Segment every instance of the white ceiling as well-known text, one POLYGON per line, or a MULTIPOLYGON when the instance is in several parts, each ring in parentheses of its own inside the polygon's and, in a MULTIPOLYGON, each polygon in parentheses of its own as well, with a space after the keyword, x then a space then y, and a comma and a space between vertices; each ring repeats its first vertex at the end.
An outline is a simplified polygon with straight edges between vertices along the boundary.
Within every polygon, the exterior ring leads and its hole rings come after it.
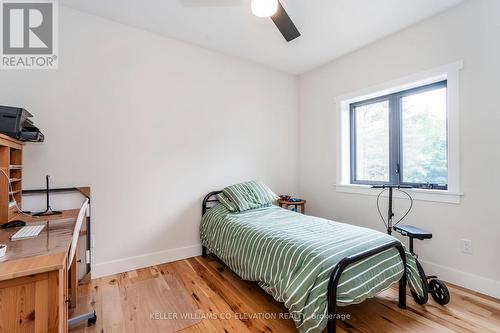
POLYGON ((280 0, 303 36, 289 43, 285 41, 271 20, 258 18, 251 14, 250 0, 61 0, 61 3, 76 9, 166 36, 239 57, 293 74, 302 73, 325 63, 458 4, 464 0, 280 0))

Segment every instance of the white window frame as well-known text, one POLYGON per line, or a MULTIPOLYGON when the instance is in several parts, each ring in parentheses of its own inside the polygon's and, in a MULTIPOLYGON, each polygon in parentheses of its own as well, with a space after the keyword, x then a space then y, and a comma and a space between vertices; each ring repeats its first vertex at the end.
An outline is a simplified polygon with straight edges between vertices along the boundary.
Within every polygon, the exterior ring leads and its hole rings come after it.
POLYGON ((460 204, 461 195, 459 163, 460 159, 459 138, 459 74, 463 66, 462 60, 439 67, 418 73, 399 79, 394 80, 344 95, 335 98, 337 118, 336 183, 335 185, 338 192, 354 193, 372 195, 377 195, 380 190, 374 190, 368 185, 351 184, 350 169, 350 123, 349 119, 350 109, 350 104, 356 102, 390 94, 445 80, 447 81, 447 107, 448 183, 448 190, 409 189, 414 199, 421 200, 460 204))

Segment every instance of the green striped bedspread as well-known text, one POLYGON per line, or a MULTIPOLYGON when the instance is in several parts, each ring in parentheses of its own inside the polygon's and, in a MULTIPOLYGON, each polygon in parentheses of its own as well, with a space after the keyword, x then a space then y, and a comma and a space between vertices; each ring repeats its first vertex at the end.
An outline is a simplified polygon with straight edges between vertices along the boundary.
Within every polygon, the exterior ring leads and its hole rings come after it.
MULTIPOLYGON (((327 326, 327 302, 328 284, 331 273, 338 262, 347 256, 359 253, 394 240, 392 236, 373 230, 301 214, 274 206, 260 208, 238 213, 231 213, 221 204, 217 204, 204 215, 200 229, 201 240, 203 245, 243 279, 258 282, 261 287, 278 301, 284 303, 300 332, 307 333, 321 332, 327 326)), ((337 306, 343 306, 359 303, 367 298, 372 297, 398 282, 403 272, 402 262, 397 249, 390 249, 347 267, 340 279, 337 292, 337 306)), ((407 252, 408 281, 412 289, 421 295, 422 293, 414 258, 407 252)))

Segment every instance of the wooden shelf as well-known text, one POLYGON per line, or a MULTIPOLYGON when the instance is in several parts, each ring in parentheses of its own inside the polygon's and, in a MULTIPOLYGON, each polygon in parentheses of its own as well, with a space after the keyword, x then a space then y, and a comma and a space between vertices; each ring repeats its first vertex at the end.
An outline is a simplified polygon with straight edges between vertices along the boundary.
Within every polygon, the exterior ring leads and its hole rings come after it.
POLYGON ((0 224, 6 223, 17 214, 17 207, 15 206, 9 207, 10 201, 15 199, 17 206, 21 207, 22 201, 22 181, 23 147, 23 143, 1 134, 0 135, 0 169, 8 174, 9 179, 0 175, 0 224))

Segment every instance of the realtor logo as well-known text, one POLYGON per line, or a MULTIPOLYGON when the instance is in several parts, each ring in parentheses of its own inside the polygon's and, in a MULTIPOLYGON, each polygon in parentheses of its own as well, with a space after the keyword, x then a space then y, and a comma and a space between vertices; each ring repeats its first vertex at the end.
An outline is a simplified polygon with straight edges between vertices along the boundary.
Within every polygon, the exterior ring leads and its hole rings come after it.
POLYGON ((1 53, 1 69, 53 69, 57 68, 57 4, 56 0, 33 0, 29 1, 9 0, 0 0, 1 8, 2 30, 1 35, 2 39, 1 44, 2 48, 1 53))

